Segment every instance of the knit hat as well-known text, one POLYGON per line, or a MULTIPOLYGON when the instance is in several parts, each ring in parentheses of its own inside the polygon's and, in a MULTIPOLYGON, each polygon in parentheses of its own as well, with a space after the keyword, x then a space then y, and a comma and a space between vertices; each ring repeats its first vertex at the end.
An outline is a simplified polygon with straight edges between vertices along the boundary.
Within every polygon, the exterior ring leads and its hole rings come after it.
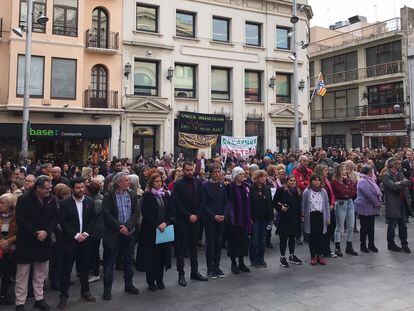
POLYGON ((256 164, 250 164, 249 168, 251 172, 252 173, 257 170, 259 170, 259 166, 256 164))
POLYGON ((246 172, 240 167, 236 167, 232 170, 231 175, 231 180, 234 181, 236 177, 237 176, 241 174, 243 174, 246 172))

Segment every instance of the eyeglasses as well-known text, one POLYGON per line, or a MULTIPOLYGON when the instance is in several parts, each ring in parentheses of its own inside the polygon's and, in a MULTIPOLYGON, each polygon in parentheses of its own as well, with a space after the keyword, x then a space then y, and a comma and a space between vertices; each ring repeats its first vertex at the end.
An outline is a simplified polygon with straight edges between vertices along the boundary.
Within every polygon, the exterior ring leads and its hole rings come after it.
POLYGON ((39 187, 44 190, 51 191, 52 189, 52 187, 39 187))

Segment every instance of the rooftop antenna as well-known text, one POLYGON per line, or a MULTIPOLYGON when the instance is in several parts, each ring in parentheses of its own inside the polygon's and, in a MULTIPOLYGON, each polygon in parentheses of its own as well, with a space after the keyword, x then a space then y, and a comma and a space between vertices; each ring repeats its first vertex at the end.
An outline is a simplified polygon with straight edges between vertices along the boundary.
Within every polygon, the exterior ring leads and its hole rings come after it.
POLYGON ((375 22, 379 21, 378 20, 378 14, 377 16, 378 13, 377 8, 378 10, 377 5, 378 4, 374 4, 374 10, 375 18, 375 22))

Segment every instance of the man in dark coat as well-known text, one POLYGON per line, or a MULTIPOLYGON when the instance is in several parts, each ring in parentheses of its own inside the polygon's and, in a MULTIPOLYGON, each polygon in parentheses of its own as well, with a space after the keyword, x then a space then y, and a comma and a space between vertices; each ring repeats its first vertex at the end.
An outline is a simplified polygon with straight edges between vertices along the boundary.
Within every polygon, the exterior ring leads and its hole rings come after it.
POLYGON ((135 240, 135 229, 139 219, 138 198, 137 194, 129 190, 129 183, 128 174, 119 171, 113 178, 113 189, 107 192, 104 196, 102 203, 102 208, 104 223, 103 241, 104 251, 104 289, 103 300, 111 300, 111 292, 113 280, 113 272, 115 263, 119 253, 123 255, 123 265, 125 288, 125 292, 135 295, 139 294, 138 290, 132 283, 134 274, 132 257, 133 255, 133 248, 135 240))
POLYGON ((83 178, 76 178, 71 180, 72 196, 64 200, 60 203, 59 218, 62 231, 60 244, 62 245, 63 253, 63 269, 62 273, 60 301, 58 305, 58 309, 63 310, 67 307, 68 292, 70 285, 70 279, 73 265, 76 259, 80 274, 81 292, 81 297, 88 302, 96 302, 96 298, 91 295, 89 291, 89 284, 88 280, 90 260, 90 250, 91 246, 90 239, 94 226, 95 219, 94 214, 94 203, 92 199, 85 196, 85 187, 83 178))
POLYGON ((183 167, 184 177, 174 184, 173 195, 176 210, 175 227, 175 252, 177 260, 177 270, 179 275, 178 282, 180 286, 186 286, 186 281, 184 275, 184 266, 185 246, 187 240, 190 251, 191 279, 202 281, 207 281, 208 279, 200 274, 198 270, 197 251, 197 243, 200 223, 199 219, 202 211, 202 186, 201 181, 194 177, 194 164, 191 162, 184 162, 183 167))
POLYGON ((411 206, 411 199, 409 195, 408 190, 411 184, 409 180, 405 179, 400 170, 401 166, 401 162, 396 158, 391 158, 387 160, 388 172, 381 178, 384 185, 384 192, 386 216, 388 222, 387 237, 388 249, 393 251, 410 253, 407 240, 406 209, 411 206), (395 235, 395 230, 398 224, 399 236, 401 243, 401 247, 397 246, 394 241, 395 235))
POLYGON ((43 287, 48 271, 48 262, 52 253, 52 244, 51 235, 57 225, 58 219, 56 198, 50 194, 52 187, 50 178, 42 175, 36 179, 33 189, 29 191, 19 198, 16 205, 16 221, 18 228, 16 239, 16 258, 17 262, 16 285, 16 311, 23 311, 27 296, 30 268, 32 265, 33 271, 33 286, 35 298, 35 308, 45 311, 49 311, 50 307, 45 301, 43 297, 43 287))
POLYGON ((219 180, 221 172, 221 166, 217 164, 213 164, 210 169, 211 179, 202 185, 203 193, 203 218, 205 223, 206 235, 206 260, 208 271, 208 277, 214 279, 219 277, 224 279, 225 275, 220 268, 220 262, 222 243, 225 226, 225 218, 227 214, 227 192, 225 187, 219 180))
POLYGON ((57 184, 62 183, 68 186, 69 186, 69 179, 63 176, 61 168, 57 166, 56 166, 54 167, 53 167, 51 172, 52 174, 52 191, 57 184))
POLYGON ((116 174, 122 171, 122 163, 121 159, 116 159, 113 165, 114 165, 113 169, 114 169, 113 173, 109 174, 105 179, 104 186, 104 190, 107 191, 112 185, 113 179, 116 174))

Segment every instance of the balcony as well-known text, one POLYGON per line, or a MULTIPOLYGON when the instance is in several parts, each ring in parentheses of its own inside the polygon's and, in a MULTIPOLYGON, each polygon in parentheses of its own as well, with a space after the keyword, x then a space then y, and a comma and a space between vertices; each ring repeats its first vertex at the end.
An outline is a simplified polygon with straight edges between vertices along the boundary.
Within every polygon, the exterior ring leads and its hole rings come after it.
POLYGON ((333 120, 348 121, 362 119, 383 119, 404 117, 406 113, 407 106, 402 102, 396 102, 394 103, 390 103, 386 105, 368 106, 369 105, 351 107, 331 109, 317 110, 311 110, 311 118, 312 122, 317 121, 335 121, 333 120))
POLYGON ((308 48, 308 52, 311 57, 323 53, 327 50, 335 47, 342 46, 349 44, 355 45, 359 44, 359 41, 366 39, 371 39, 377 36, 384 35, 390 35, 395 34, 402 30, 401 25, 401 18, 394 18, 386 21, 381 22, 347 32, 338 34, 338 35, 324 39, 314 42, 312 42, 308 48))
POLYGON ((118 109, 118 91, 101 91, 89 89, 85 90, 84 99, 84 108, 103 108, 118 109))
POLYGON ((2 35, 3 25, 3 18, 0 18, 0 39, 2 39, 2 35))
POLYGON ((111 53, 117 53, 119 49, 119 32, 102 32, 95 29, 87 29, 85 36, 85 46, 88 50, 96 52, 111 53))
POLYGON ((78 35, 78 29, 77 27, 73 27, 69 25, 59 23, 55 23, 53 24, 52 33, 55 35, 60 35, 64 36, 77 37, 78 35))
MULTIPOLYGON (((358 69, 347 71, 330 74, 323 75, 325 85, 333 84, 338 83, 355 82, 361 80, 371 78, 376 78, 387 75, 395 74, 399 74, 404 72, 404 62, 400 61, 396 61, 394 62, 386 63, 358 69)), ((314 87, 317 82, 318 77, 313 77, 310 79, 311 87, 314 87)))

